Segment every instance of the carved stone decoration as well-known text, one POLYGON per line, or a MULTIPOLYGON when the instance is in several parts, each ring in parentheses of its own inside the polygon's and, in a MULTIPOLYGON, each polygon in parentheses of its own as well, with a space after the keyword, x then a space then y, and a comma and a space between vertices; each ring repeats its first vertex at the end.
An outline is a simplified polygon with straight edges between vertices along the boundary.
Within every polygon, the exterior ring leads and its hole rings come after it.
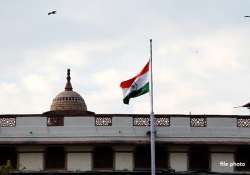
POLYGON ((194 117, 190 118, 190 126, 193 127, 206 127, 207 125, 207 119, 204 117, 194 117))
POLYGON ((14 117, 1 117, 0 120, 0 127, 15 127, 16 125, 16 118, 14 117))
POLYGON ((250 127, 250 118, 237 118, 237 127, 250 127))
POLYGON ((95 125, 98 126, 112 126, 112 117, 96 117, 95 120, 95 125))
POLYGON ((162 127, 166 126, 170 126, 170 118, 168 117, 161 117, 159 118, 155 118, 155 126, 162 127))
MULTIPOLYGON (((150 126, 150 118, 148 117, 134 117, 133 120, 133 125, 136 126, 150 126)), ((160 127, 165 127, 170 126, 170 121, 169 117, 158 117, 160 118, 155 118, 155 126, 160 127)))
POLYGON ((134 117, 133 120, 133 125, 136 126, 149 126, 150 121, 148 117, 134 117))

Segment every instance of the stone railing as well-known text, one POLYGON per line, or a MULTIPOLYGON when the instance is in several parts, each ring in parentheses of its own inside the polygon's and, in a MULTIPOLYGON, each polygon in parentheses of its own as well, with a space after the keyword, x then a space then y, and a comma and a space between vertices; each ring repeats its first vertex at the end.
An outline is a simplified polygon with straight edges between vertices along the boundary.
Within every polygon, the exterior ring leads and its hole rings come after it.
MULTIPOLYGON (((0 115, 0 141, 13 141, 13 140, 22 142, 23 141, 52 141, 59 140, 65 142, 89 142, 109 140, 120 142, 121 141, 147 141, 150 128, 150 124, 149 115, 135 114, 94 114, 96 115, 84 116, 65 116, 25 115, 20 116, 18 115, 0 115)), ((156 139, 165 142, 208 142, 215 143, 220 142, 224 143, 235 142, 233 143, 249 142, 250 138, 249 134, 250 130, 250 116, 222 115, 175 115, 163 114, 161 115, 155 115, 155 123, 157 135, 156 139)))
MULTIPOLYGON (((136 127, 145 127, 150 126, 150 119, 149 115, 139 114, 129 115, 123 114, 98 114, 93 116, 51 116, 37 115, 33 116, 31 115, 27 116, 23 115, 22 116, 16 115, 0 115, 0 127, 2 128, 6 127, 31 126, 65 126, 75 124, 84 126, 87 121, 87 126, 104 126, 108 127, 116 125, 120 126, 119 121, 123 122, 123 126, 127 125, 128 126, 130 125, 136 127), (125 117, 129 120, 124 120, 125 117), (113 122, 114 119, 117 122, 113 122)), ((177 126, 190 127, 213 127, 213 125, 224 127, 250 128, 250 116, 224 115, 174 115, 163 114, 159 115, 155 115, 155 127, 173 127, 177 126)))

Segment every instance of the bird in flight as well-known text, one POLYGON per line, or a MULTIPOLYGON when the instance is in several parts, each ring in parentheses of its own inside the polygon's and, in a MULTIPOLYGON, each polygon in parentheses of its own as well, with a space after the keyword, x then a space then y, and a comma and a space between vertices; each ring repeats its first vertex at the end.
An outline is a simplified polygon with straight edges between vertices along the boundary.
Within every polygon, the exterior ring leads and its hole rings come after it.
POLYGON ((56 14, 56 11, 51 11, 47 14, 49 15, 56 14))
POLYGON ((250 16, 243 16, 246 17, 250 17, 250 16))

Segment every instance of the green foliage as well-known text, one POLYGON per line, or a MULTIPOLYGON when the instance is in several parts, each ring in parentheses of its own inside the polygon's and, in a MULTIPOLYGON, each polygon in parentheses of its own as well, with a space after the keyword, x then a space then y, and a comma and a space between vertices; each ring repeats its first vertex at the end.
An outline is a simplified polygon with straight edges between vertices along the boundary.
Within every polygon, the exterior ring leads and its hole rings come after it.
POLYGON ((0 166, 0 175, 8 175, 9 172, 12 168, 13 170, 13 167, 10 160, 7 160, 6 164, 0 166))

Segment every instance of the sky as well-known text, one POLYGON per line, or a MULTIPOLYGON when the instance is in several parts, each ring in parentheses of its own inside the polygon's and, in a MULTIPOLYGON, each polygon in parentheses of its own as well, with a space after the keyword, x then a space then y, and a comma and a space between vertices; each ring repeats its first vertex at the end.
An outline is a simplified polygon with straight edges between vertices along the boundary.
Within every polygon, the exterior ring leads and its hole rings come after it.
POLYGON ((74 91, 80 93, 86 102, 88 110, 98 113, 150 113, 150 99, 148 94, 131 100, 129 105, 124 105, 122 101, 123 95, 119 86, 120 82, 133 77, 139 72, 149 59, 150 54, 149 39, 153 39, 153 69, 154 91, 154 112, 158 114, 226 114, 249 115, 249 109, 233 108, 250 102, 250 18, 244 18, 245 15, 250 15, 250 1, 240 0, 211 0, 207 1, 193 0, 90 0, 8 0, 10 1, 0 0, 0 64, 1 68, 0 79, 0 114, 11 114, 42 113, 49 110, 53 99, 58 93, 64 90, 67 68, 71 68, 71 78, 74 91), (47 13, 52 10, 56 10, 58 14, 48 16, 47 13))

